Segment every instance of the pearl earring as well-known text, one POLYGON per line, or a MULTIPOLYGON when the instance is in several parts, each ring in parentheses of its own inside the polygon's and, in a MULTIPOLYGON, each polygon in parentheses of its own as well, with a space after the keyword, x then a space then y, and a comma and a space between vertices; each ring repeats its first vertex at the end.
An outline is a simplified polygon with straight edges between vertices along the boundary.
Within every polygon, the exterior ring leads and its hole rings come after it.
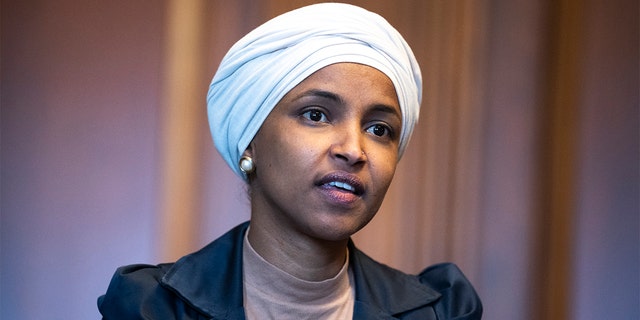
POLYGON ((248 156, 242 156, 240 159, 239 163, 239 167, 241 171, 248 175, 249 174, 253 173, 255 170, 255 166, 252 158, 248 156))

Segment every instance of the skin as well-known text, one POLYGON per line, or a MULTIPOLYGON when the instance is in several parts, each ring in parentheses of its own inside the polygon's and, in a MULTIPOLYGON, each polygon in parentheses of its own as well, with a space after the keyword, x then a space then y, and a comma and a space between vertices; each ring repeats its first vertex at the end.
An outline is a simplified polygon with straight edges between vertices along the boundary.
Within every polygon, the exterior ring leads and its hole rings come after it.
POLYGON ((251 226, 248 237, 253 248, 266 260, 283 270, 299 278, 312 281, 324 280, 335 276, 344 264, 346 248, 349 237, 366 225, 376 214, 394 175, 398 158, 399 135, 402 123, 398 99, 391 79, 373 67, 352 63, 338 63, 320 69, 295 87, 276 105, 244 154, 253 158, 257 170, 249 177, 252 211, 251 226))

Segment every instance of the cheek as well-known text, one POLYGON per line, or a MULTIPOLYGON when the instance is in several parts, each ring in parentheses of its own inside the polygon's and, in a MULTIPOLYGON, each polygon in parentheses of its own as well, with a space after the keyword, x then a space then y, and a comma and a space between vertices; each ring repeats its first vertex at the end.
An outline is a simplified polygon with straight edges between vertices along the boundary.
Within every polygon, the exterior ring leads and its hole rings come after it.
POLYGON ((315 172, 316 168, 320 167, 321 160, 320 162, 317 156, 317 153, 307 148, 300 148, 296 149, 290 149, 289 155, 287 159, 283 159, 282 161, 287 161, 286 164, 288 170, 291 174, 290 179, 306 179, 312 177, 315 172))
POLYGON ((394 176, 395 172, 395 165, 387 165, 385 169, 384 168, 384 173, 382 179, 385 182, 383 182, 386 186, 387 187, 389 186, 394 176))
POLYGON ((314 158, 326 148, 326 146, 322 137, 311 135, 300 130, 296 131, 291 131, 290 134, 282 138, 278 143, 281 144, 280 150, 285 153, 290 160, 298 161, 302 164, 311 165, 308 161, 313 161, 314 158))
POLYGON ((378 183, 386 189, 391 182, 395 173, 397 162, 397 157, 391 155, 387 157, 383 157, 379 159, 370 159, 372 163, 376 163, 371 168, 373 177, 376 181, 378 183))
POLYGON ((309 159, 313 153, 313 144, 306 141, 292 132, 277 132, 276 134, 272 134, 265 138, 259 140, 259 147, 256 143, 256 154, 258 158, 256 160, 259 166, 268 167, 272 174, 277 175, 287 174, 287 172, 298 171, 309 166, 309 159))

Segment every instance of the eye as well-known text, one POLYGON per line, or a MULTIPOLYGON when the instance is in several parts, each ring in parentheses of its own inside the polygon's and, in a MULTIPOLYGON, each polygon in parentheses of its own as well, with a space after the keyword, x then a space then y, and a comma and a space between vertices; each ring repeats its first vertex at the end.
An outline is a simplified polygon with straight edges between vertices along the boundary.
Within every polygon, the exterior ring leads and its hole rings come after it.
POLYGON ((324 112, 320 110, 316 109, 305 111, 302 115, 304 118, 314 122, 328 122, 328 119, 324 112))
POLYGON ((387 126, 383 124, 374 124, 366 129, 366 131, 375 135, 376 136, 380 137, 391 136, 392 132, 390 128, 387 126))

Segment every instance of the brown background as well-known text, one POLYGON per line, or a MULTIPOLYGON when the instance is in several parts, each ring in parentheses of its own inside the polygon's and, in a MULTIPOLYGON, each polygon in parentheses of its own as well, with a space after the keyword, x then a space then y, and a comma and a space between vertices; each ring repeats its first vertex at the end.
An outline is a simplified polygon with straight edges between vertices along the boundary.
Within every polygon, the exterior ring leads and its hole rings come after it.
MULTIPOLYGON (((457 262, 476 286, 485 304, 485 319, 637 319, 639 315, 639 221, 638 2, 629 0, 461 1, 350 1, 384 15, 407 38, 423 68, 425 96, 421 119, 379 216, 355 238, 358 245, 377 259, 408 272, 416 272, 429 264, 444 261, 457 262)), ((1 124, 0 319, 98 319, 95 298, 106 290, 110 276, 118 265, 141 262, 154 263, 171 260, 201 246, 249 216, 244 188, 215 152, 208 131, 204 100, 208 83, 224 53, 239 37, 272 16, 313 1, 253 1, 193 0, 121 1, 26 0, 1 2, 1 124)))

